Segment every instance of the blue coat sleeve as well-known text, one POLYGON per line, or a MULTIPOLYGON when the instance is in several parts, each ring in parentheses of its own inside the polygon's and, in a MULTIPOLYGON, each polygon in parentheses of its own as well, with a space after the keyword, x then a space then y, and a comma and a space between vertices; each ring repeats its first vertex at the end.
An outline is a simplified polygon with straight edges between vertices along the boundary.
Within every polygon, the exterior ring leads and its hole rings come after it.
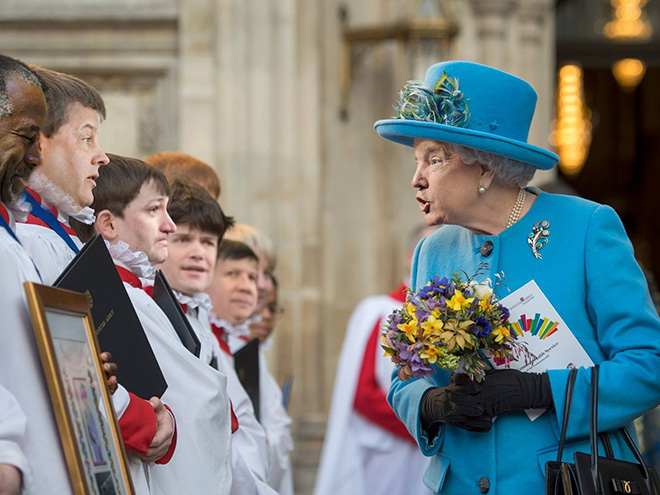
MULTIPOLYGON (((648 410, 660 403, 660 381, 657 377, 660 369, 660 321, 651 301, 646 280, 634 257, 633 249, 618 215, 608 206, 600 206, 594 210, 587 229, 585 248, 585 265, 586 307, 594 329, 594 337, 605 358, 600 364, 598 418, 599 430, 611 430, 625 425, 648 410)), ((581 368, 575 385, 567 439, 587 436, 589 429, 590 370, 581 368)), ((550 370, 549 374, 558 423, 562 423, 568 370, 550 370)))
MULTIPOLYGON (((418 443, 423 454, 427 456, 431 456, 437 453, 442 445, 443 435, 443 426, 437 436, 431 440, 421 425, 420 416, 420 407, 422 397, 426 391, 440 385, 434 381, 438 375, 425 379, 415 379, 411 381, 406 381, 399 379, 395 370, 392 375, 392 381, 387 399, 397 416, 404 424, 412 436, 418 443)), ((425 238, 416 247, 412 262, 411 269, 410 287, 416 291, 419 254, 425 238)))

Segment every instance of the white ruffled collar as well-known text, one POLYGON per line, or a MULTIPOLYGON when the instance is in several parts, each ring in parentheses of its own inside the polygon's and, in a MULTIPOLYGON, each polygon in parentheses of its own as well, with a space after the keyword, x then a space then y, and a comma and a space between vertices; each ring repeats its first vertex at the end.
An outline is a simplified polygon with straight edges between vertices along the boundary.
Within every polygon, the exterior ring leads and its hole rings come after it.
POLYGON ((94 210, 89 207, 82 207, 75 202, 74 198, 65 192, 47 177, 43 174, 35 171, 30 176, 28 183, 28 187, 38 193, 44 202, 55 207, 58 212, 58 220, 68 225, 68 219, 70 217, 89 225, 93 224, 95 220, 94 210))
POLYGON ((209 320, 211 324, 224 329, 227 334, 237 337, 249 337, 250 333, 249 326, 252 320, 252 317, 243 322, 239 324, 234 324, 225 319, 218 317, 213 311, 209 311, 209 320))
POLYGON ((16 222, 21 223, 27 222, 26 221, 31 209, 31 205, 25 199, 22 194, 17 201, 9 203, 2 203, 9 213, 10 219, 9 225, 13 229, 16 222))
POLYGON ((144 285, 153 285, 153 281, 155 276, 156 270, 150 263, 146 253, 139 251, 132 251, 127 243, 120 241, 115 244, 111 244, 106 240, 105 242, 109 252, 115 263, 126 268, 139 277, 142 281, 144 285))
POLYGON ((191 295, 187 295, 177 291, 173 290, 174 293, 179 303, 184 304, 189 308, 193 309, 200 308, 206 310, 210 315, 212 311, 212 304, 210 298, 207 293, 198 292, 191 295))

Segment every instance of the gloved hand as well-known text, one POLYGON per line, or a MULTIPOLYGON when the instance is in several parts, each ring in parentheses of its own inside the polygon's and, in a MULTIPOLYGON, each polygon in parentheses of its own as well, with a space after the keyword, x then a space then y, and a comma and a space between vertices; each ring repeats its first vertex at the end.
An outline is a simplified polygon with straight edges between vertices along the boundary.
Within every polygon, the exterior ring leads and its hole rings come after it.
POLYGON ((458 392, 463 393, 471 392, 476 384, 479 391, 479 402, 483 407, 486 413, 493 417, 503 412, 521 409, 552 408, 554 404, 549 379, 547 373, 526 373, 511 369, 487 371, 484 382, 478 384, 473 382, 465 375, 456 375, 455 384, 458 392))
POLYGON ((457 375, 452 375, 450 385, 446 387, 429 389, 423 396, 420 411, 420 417, 423 427, 432 437, 436 435, 441 424, 449 424, 473 432, 486 432, 490 430, 492 423, 492 416, 485 412, 483 405, 480 400, 480 391, 475 383, 473 387, 468 383, 464 383, 459 387, 454 383, 457 375))

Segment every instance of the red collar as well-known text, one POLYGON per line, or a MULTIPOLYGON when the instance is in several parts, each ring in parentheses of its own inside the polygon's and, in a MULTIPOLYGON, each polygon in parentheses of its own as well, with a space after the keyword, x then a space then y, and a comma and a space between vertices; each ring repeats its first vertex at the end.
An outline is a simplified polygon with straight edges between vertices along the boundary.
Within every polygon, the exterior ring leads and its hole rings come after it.
POLYGON ((122 281, 127 283, 133 287, 140 289, 144 289, 140 280, 139 277, 129 270, 119 265, 115 265, 118 272, 122 281))
POLYGON ((4 205, 0 203, 0 214, 7 224, 9 224, 10 220, 9 213, 5 206, 4 205))
POLYGON ((226 334, 224 328, 218 326, 214 324, 211 324, 212 331, 217 339, 221 348, 224 352, 230 356, 233 355, 226 339, 226 334))
POLYGON ((406 293, 408 287, 405 284, 401 283, 397 288, 388 294, 388 296, 402 303, 405 302, 406 298, 407 292, 406 293))

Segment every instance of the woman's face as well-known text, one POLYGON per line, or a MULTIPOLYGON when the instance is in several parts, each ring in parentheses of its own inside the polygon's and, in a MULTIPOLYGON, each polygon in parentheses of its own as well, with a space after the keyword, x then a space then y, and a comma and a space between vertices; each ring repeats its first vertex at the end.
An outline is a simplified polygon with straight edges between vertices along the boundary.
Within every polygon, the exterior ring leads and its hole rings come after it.
POLYGON ((425 139, 415 139, 414 146, 414 153, 416 164, 416 169, 411 183, 418 191, 416 196, 420 209, 424 214, 425 224, 430 225, 453 224, 461 225, 464 219, 469 216, 471 207, 477 199, 480 174, 480 170, 477 166, 464 164, 459 155, 448 149, 445 144, 437 141, 425 139))

